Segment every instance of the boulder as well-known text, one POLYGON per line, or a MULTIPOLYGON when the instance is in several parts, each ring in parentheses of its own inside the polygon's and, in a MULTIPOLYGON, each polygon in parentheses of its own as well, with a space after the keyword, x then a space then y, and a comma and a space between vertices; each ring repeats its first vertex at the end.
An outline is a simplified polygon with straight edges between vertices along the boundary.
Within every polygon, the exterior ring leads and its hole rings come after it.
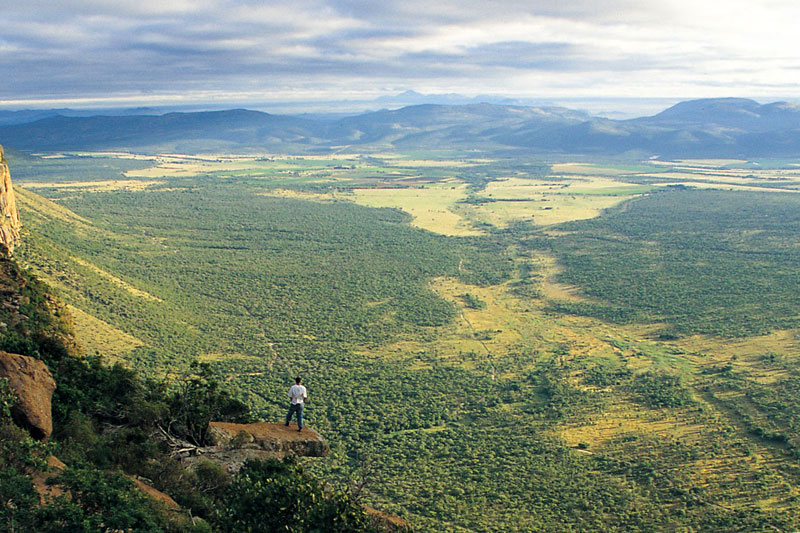
MULTIPOLYGON (((35 472, 32 477, 32 481, 35 489, 39 494, 40 498, 40 503, 46 504, 48 500, 60 496, 65 495, 69 498, 69 494, 64 492, 63 487, 56 483, 48 483, 48 479, 58 475, 67 468, 65 464, 54 456, 47 457, 47 469, 35 472)), ((168 495, 160 491, 138 479, 127 474, 121 474, 133 482, 137 489, 159 504, 164 511, 166 516, 173 517, 175 513, 180 513, 182 508, 168 495)))
POLYGON ((122 474, 134 483, 137 488, 143 493, 160 504, 168 512, 173 512, 181 510, 180 506, 168 495, 162 492, 134 477, 126 474, 122 474))
POLYGON ((28 430, 35 439, 47 439, 52 432, 51 403, 52 395, 56 385, 50 372, 43 362, 34 358, 0 351, 0 378, 7 378, 9 382, 9 387, 16 395, 18 399, 11 411, 12 416, 17 425, 28 430))

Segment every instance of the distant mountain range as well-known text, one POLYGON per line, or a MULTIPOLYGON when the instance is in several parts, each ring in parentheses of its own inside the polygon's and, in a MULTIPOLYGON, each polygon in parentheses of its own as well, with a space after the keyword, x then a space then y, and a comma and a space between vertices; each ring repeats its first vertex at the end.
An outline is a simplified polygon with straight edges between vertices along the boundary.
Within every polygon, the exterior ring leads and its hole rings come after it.
POLYGON ((331 120, 322 120, 244 110, 211 111, 149 115, 146 109, 132 110, 125 115, 67 116, 57 110, 42 111, 0 112, 0 143, 18 149, 35 151, 124 149, 146 151, 212 151, 216 150, 322 152, 352 148, 361 151, 396 149, 470 149, 492 152, 509 152, 614 155, 630 154, 640 157, 800 157, 800 105, 781 102, 763 105, 748 99, 724 98, 685 101, 653 116, 624 120, 614 120, 560 107, 530 107, 504 104, 476 103, 453 105, 430 104, 414 105, 395 110, 373 112, 331 120))

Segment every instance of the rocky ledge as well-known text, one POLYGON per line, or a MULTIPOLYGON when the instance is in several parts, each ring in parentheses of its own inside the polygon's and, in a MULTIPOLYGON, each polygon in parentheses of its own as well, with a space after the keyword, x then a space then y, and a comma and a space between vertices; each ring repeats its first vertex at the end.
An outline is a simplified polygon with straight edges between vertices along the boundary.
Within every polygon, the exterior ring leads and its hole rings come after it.
POLYGON ((301 431, 297 431, 297 426, 293 422, 289 427, 283 424, 262 422, 247 424, 242 424, 223 422, 210 422, 208 436, 211 445, 199 448, 191 456, 182 458, 184 462, 190 466, 203 461, 210 461, 221 465, 229 472, 233 473, 239 470, 244 462, 249 459, 283 458, 288 455, 311 457, 323 457, 328 455, 330 451, 329 445, 320 434, 307 426, 301 431))

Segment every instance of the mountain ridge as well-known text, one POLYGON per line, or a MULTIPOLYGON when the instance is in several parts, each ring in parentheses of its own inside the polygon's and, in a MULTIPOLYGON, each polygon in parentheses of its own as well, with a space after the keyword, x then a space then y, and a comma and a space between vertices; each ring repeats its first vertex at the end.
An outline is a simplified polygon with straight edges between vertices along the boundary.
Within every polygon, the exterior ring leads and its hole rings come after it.
POLYGON ((421 104, 390 110, 375 111, 328 121, 242 109, 149 115, 70 117, 57 114, 25 123, 0 126, 0 141, 16 149, 44 151, 69 150, 131 149, 156 151, 190 149, 209 151, 224 149, 326 152, 352 145, 363 151, 387 149, 430 149, 522 150, 543 153, 618 155, 633 152, 648 156, 685 157, 787 157, 800 153, 800 106, 786 102, 763 104, 743 98, 712 98, 681 102, 655 115, 624 120, 609 119, 561 107, 530 107, 504 104, 472 103, 459 105, 421 104))

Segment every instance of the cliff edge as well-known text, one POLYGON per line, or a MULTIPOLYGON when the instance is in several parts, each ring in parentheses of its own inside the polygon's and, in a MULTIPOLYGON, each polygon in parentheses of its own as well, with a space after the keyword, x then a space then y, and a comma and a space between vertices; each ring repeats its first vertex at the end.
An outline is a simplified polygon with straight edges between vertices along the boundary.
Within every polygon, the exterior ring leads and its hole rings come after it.
POLYGON ((19 241, 20 222, 14 192, 12 186, 10 172, 4 154, 2 146, 0 146, 0 247, 10 255, 19 241))
POLYGON ((182 457, 183 463, 194 468, 199 462, 210 461, 221 466, 230 473, 236 473, 247 460, 272 458, 281 459, 289 455, 295 455, 299 457, 326 457, 330 452, 330 446, 319 433, 306 426, 302 432, 298 432, 294 423, 290 428, 280 423, 259 422, 247 424, 211 421, 209 425, 209 446, 189 450, 189 455, 182 457))

